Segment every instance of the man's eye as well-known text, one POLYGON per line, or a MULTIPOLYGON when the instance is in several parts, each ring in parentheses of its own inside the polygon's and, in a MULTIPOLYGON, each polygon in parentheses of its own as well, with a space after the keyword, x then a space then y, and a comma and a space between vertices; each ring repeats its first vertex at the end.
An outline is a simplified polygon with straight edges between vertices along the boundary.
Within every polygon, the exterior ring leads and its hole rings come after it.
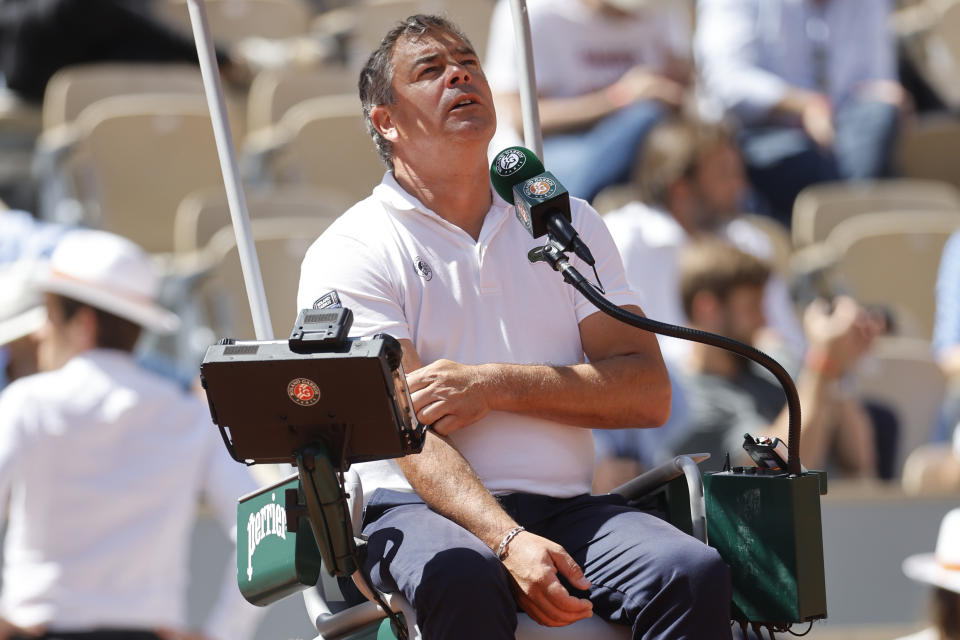
POLYGON ((461 62, 462 65, 472 67, 477 67, 479 63, 478 60, 474 59, 470 58, 472 59, 466 59, 462 61, 461 62))
POLYGON ((420 76, 432 75, 439 71, 440 67, 436 65, 426 67, 421 70, 420 76))

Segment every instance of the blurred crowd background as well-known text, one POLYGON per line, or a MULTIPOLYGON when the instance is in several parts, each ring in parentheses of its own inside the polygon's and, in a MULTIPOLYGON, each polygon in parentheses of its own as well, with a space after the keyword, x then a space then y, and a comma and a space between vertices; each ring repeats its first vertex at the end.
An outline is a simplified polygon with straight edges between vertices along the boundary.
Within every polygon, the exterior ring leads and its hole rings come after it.
MULTIPOLYGON (((848 500, 931 498, 955 507, 960 491, 960 161, 960 0, 529 0, 546 168, 603 214, 649 317, 734 336, 772 353, 795 376, 804 401, 803 462, 849 484, 848 500)), ((222 337, 255 338, 185 0, 0 0, 0 296, 4 320, 30 307, 17 288, 23 265, 47 258, 63 236, 79 226, 112 231, 143 247, 163 275, 159 301, 181 317, 181 330, 168 337, 146 331, 135 349, 143 365, 190 387, 206 347, 222 337)), ((308 246, 342 211, 369 194, 385 172, 362 121, 356 89, 358 71, 382 35, 398 20, 420 11, 446 13, 472 39, 497 101, 499 126, 490 154, 522 140, 513 28, 507 0, 206 0, 275 337, 285 338, 293 325, 300 262, 308 246)), ((724 354, 666 338, 660 343, 674 382, 673 416, 662 430, 597 433, 597 491, 602 491, 677 453, 709 450, 716 470, 747 432, 785 436, 782 392, 763 374, 724 354)), ((0 347, 0 387, 37 369, 30 335, 0 347)), ((933 539, 917 536, 915 550, 932 549, 933 539)))

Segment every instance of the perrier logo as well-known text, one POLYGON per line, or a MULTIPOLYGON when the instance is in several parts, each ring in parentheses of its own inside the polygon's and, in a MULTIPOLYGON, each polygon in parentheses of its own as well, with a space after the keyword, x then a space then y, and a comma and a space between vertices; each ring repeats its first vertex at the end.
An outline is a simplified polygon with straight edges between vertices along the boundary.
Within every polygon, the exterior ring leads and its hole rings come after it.
POLYGON ((252 562, 253 555, 260 544, 267 536, 275 535, 284 540, 286 539, 287 527, 287 517, 286 510, 280 505, 275 502, 276 498, 275 493, 271 493, 271 503, 266 504, 257 511, 249 514, 247 525, 248 562, 247 573, 248 581, 252 580, 254 570, 252 562))

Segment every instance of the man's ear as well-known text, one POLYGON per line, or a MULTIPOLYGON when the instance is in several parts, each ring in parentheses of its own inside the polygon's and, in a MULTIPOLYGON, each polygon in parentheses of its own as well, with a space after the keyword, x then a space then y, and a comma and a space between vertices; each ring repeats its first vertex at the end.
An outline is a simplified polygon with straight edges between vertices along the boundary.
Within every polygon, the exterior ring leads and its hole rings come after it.
POLYGON ((392 115, 388 106, 384 105, 377 105, 371 108, 370 115, 371 122, 376 130, 386 139, 392 142, 396 140, 398 136, 396 125, 392 118, 392 115))

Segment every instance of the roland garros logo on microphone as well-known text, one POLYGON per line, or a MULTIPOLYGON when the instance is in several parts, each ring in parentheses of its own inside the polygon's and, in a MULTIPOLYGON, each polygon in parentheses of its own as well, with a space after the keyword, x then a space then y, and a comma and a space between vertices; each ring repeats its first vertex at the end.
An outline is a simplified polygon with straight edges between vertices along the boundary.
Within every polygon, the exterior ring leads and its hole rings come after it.
POLYGON ((297 378, 290 381, 287 387, 287 393, 291 400, 295 403, 302 406, 311 406, 317 403, 320 398, 320 390, 318 385, 312 380, 305 378, 297 378))
POLYGON ((520 170, 526 164, 526 156, 518 149, 511 148, 501 152, 496 158, 495 163, 497 174, 503 177, 509 176, 520 170))
POLYGON ((539 199, 545 199, 554 194, 557 190, 557 183, 552 179, 546 176, 539 176, 530 179, 524 183, 524 189, 529 196, 539 199))

